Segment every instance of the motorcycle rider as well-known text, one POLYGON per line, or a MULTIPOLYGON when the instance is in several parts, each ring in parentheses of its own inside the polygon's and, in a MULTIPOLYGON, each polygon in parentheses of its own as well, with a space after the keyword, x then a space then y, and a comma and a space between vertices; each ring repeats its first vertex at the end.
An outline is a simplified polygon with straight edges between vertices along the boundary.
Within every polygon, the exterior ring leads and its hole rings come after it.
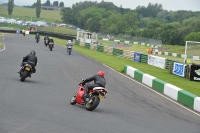
POLYGON ((25 34, 25 30, 23 28, 22 33, 23 34, 25 34))
POLYGON ((102 71, 98 71, 98 73, 91 77, 86 79, 79 84, 79 85, 83 85, 85 89, 84 95, 82 97, 86 102, 87 100, 86 99, 88 96, 88 90, 90 90, 94 88, 95 87, 101 87, 105 88, 106 82, 105 78, 104 77, 104 72, 102 71), (94 84, 86 84, 85 86, 85 83, 89 82, 93 81, 94 81, 94 84))
POLYGON ((54 47, 54 41, 52 37, 50 37, 48 43, 48 45, 51 41, 53 44, 53 49, 54 47))
POLYGON ((38 32, 35 37, 35 39, 40 39, 40 36, 38 32))
MULTIPOLYGON (((31 65, 32 69, 33 69, 33 73, 37 72, 36 71, 35 67, 37 64, 37 60, 36 53, 33 49, 30 53, 31 54, 29 54, 25 57, 24 57, 22 61, 21 66, 23 66, 27 63, 26 62, 31 65)), ((21 74, 22 69, 19 69, 21 70, 17 73, 21 74)))
POLYGON ((66 44, 67 48, 67 53, 68 51, 68 46, 71 46, 71 49, 73 45, 71 41, 72 40, 68 40, 68 43, 66 44))
POLYGON ((49 39, 48 35, 45 35, 44 39, 44 43, 46 40, 50 40, 49 39))

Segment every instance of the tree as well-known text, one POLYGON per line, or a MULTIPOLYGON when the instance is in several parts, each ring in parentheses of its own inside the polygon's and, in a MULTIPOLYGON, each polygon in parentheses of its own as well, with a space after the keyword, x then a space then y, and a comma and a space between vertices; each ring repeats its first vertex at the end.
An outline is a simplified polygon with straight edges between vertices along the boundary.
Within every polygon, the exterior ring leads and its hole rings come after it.
POLYGON ((58 3, 60 3, 58 1, 54 1, 53 4, 53 6, 58 7, 58 3))
POLYGON ((64 2, 60 2, 59 7, 64 7, 64 2))
POLYGON ((36 8, 36 3, 34 2, 34 4, 30 7, 35 8, 36 8))
POLYGON ((73 10, 69 7, 62 9, 61 12, 62 18, 61 18, 63 22, 67 23, 72 24, 74 19, 74 10, 73 10))
POLYGON ((12 15, 13 10, 14 6, 14 0, 9 0, 8 3, 8 14, 11 15, 12 15))
POLYGON ((50 6, 51 2, 50 4, 50 0, 47 0, 46 2, 46 6, 50 6))
POLYGON ((39 18, 40 17, 41 9, 41 0, 37 0, 36 7, 36 17, 39 18))
POLYGON ((185 37, 185 41, 196 41, 200 42, 200 32, 191 32, 190 34, 185 37))

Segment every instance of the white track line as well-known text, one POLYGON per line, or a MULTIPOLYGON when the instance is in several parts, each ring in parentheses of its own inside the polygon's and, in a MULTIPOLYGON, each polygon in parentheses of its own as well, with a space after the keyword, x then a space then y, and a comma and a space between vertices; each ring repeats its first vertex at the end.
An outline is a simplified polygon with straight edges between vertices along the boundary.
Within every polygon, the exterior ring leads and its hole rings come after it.
MULTIPOLYGON (((147 86, 143 84, 138 81, 134 80, 134 79, 127 76, 123 74, 118 72, 112 68, 102 63, 103 65, 112 70, 123 76, 124 76, 129 79, 139 84, 152 91, 163 97, 176 104, 189 111, 192 113, 193 113, 198 116, 200 116, 200 114, 184 106, 176 101, 174 101, 171 99, 162 94, 147 86)), ((98 62, 98 61, 88 56, 84 55, 84 56, 85 56, 97 62, 98 62)), ((64 47, 64 46, 57 44, 58 45, 62 47, 64 47)), ((83 55, 82 53, 75 51, 78 53, 82 54, 83 55)))
POLYGON ((4 48, 1 50, 0 51, 6 50, 5 49, 5 44, 2 43, 3 46, 4 44, 4 48))

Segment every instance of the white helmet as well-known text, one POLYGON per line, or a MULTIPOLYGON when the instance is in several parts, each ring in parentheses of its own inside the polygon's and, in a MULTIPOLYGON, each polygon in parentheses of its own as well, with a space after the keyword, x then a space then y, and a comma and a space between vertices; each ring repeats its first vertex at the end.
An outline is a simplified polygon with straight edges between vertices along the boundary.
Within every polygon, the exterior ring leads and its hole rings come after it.
POLYGON ((68 43, 71 43, 71 40, 68 40, 68 43))

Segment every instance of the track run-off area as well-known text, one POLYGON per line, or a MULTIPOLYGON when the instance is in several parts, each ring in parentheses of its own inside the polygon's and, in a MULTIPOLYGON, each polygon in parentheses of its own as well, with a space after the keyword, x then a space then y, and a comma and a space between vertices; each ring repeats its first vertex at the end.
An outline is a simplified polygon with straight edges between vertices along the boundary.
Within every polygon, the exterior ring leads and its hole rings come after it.
POLYGON ((200 133, 200 117, 167 99, 161 96, 132 80, 112 70, 104 65, 89 58, 73 50, 71 56, 66 52, 66 48, 55 45, 53 51, 50 51, 43 43, 43 38, 41 38, 39 44, 35 42, 34 36, 29 35, 25 36, 13 34, 5 34, 4 40, 0 41, 4 44, 6 49, 0 52, 0 133, 200 133), (87 78, 98 72, 99 70, 103 70, 105 73, 105 77, 107 82, 106 89, 109 91, 106 99, 100 102, 99 106, 93 111, 87 111, 84 106, 70 104, 70 99, 75 92, 77 91, 78 85, 81 81, 81 77, 87 78), (38 64, 36 67, 36 72, 31 78, 27 78, 25 82, 21 82, 18 72, 19 71, 22 58, 28 54, 31 50, 35 50, 38 58, 38 64))

